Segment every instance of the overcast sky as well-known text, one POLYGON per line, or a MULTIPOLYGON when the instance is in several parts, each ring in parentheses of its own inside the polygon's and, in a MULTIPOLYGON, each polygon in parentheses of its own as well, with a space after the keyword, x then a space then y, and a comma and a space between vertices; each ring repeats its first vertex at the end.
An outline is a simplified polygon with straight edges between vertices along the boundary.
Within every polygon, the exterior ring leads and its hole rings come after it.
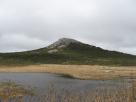
POLYGON ((89 44, 98 46, 107 49, 121 51, 133 54, 136 54, 136 0, 0 0, 0 52, 21 51, 44 47, 50 44, 60 38, 65 37, 76 39, 89 44))

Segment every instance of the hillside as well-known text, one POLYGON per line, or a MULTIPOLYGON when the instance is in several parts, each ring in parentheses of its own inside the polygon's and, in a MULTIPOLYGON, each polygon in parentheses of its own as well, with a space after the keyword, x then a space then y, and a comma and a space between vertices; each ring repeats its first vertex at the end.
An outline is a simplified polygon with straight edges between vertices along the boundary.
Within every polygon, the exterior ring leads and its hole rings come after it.
POLYGON ((113 51, 105 50, 101 48, 86 44, 82 43, 82 42, 67 38, 63 38, 61 39, 60 39, 54 43, 44 48, 34 50, 30 51, 21 52, 11 53, 0 53, 0 64, 3 65, 20 65, 37 64, 87 64, 110 65, 136 65, 136 56, 119 52, 113 51))

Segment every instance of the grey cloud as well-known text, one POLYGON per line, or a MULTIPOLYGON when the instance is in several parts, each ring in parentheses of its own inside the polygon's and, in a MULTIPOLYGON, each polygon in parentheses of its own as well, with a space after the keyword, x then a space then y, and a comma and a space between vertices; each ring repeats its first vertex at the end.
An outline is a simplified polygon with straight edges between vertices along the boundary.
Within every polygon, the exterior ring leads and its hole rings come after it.
POLYGON ((83 42, 91 44, 102 47, 107 49, 114 50, 123 51, 128 53, 135 54, 136 44, 136 19, 135 21, 136 15, 136 0, 1 0, 0 3, 0 52, 15 51, 29 50, 46 46, 61 37, 68 37, 83 41, 83 42))
POLYGON ((32 38, 32 36, 30 39, 30 37, 23 34, 18 35, 20 34, 14 34, 8 35, 10 34, 5 34, 1 36, 0 39, 0 46, 2 47, 1 51, 9 51, 10 53, 11 49, 14 49, 14 51, 18 51, 23 50, 24 51, 32 49, 36 48, 34 47, 40 48, 44 46, 44 45, 48 45, 46 44, 50 42, 43 41, 36 38, 32 38), (3 46, 4 45, 6 46, 3 46))

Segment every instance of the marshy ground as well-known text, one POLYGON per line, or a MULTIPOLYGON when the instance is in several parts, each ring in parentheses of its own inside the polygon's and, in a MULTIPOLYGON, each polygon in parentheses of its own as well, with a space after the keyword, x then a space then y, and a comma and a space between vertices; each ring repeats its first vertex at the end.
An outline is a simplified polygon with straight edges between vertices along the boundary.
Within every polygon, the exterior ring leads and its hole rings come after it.
POLYGON ((62 65, 48 64, 45 64, 41 65, 37 65, 21 66, 1 66, 0 68, 0 72, 19 72, 19 73, 23 72, 27 72, 31 73, 35 72, 44 73, 51 73, 58 74, 62 75, 66 77, 70 77, 80 79, 85 79, 83 80, 89 79, 102 80, 118 78, 133 78, 131 77, 135 78, 136 76, 136 66, 115 66, 117 67, 110 66, 106 66, 90 65, 62 65))
POLYGON ((74 92, 70 89, 65 89, 57 90, 57 86, 56 88, 54 84, 53 86, 52 83, 48 88, 48 89, 45 94, 41 94, 39 95, 35 94, 31 95, 31 91, 27 91, 30 89, 26 89, 24 85, 24 88, 23 86, 13 82, 7 82, 1 83, 1 89, 4 90, 0 92, 0 98, 1 102, 134 102, 136 101, 136 97, 135 88, 131 82, 131 84, 125 81, 124 81, 122 85, 120 86, 116 86, 111 88, 109 87, 101 87, 101 86, 90 91, 84 91, 74 92), (20 95, 21 93, 21 97, 20 95))
MULTIPOLYGON (((93 89, 93 90, 74 92, 70 89, 64 89, 58 90, 58 88, 54 85, 50 85, 48 89, 45 94, 36 95, 36 96, 25 97, 21 97, 21 100, 16 102, 135 102, 136 100, 136 84, 135 80, 136 74, 136 67, 134 66, 122 66, 118 67, 108 66, 88 65, 54 65, 47 64, 43 65, 39 65, 19 66, 2 66, 0 67, 0 71, 1 73, 6 72, 13 72, 22 73, 26 72, 33 73, 50 73, 59 74, 64 77, 68 77, 87 80, 100 80, 119 79, 119 81, 123 84, 112 87, 107 87, 100 86, 93 89), (129 80, 123 81, 123 79, 131 79, 132 80, 129 80), (133 79, 130 78, 135 78, 133 79)), ((20 87, 20 85, 18 89, 18 84, 14 83, 9 83, 5 85, 5 82, 4 84, 0 84, 2 87, 0 88, 8 89, 8 97, 10 93, 12 97, 12 91, 16 92, 23 92, 25 91, 20 91, 20 88, 21 88, 21 90, 24 89, 22 86, 20 87), (11 91, 9 91, 9 87, 10 89, 11 91), (14 90, 11 89, 13 88, 14 90), (18 91, 13 91, 16 90, 18 91)), ((13 100, 19 100, 18 94, 15 94, 14 98, 16 99, 12 98, 13 102, 15 101, 13 100)), ((5 101, 2 102, 7 102, 7 98, 4 97, 5 101)), ((2 90, 2 95, 5 95, 2 90)), ((1 97, 0 95, 0 99, 1 101, 1 97)))

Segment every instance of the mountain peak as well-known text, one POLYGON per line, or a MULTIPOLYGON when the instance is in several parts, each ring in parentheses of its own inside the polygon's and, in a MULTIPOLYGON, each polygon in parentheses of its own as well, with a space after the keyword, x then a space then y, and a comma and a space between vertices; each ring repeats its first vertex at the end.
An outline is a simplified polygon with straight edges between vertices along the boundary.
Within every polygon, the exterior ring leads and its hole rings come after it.
POLYGON ((80 42, 74 39, 68 38, 62 38, 58 40, 59 43, 63 43, 67 44, 74 43, 78 43, 80 42))
POLYGON ((62 48, 67 46, 72 43, 81 43, 79 41, 69 38, 60 38, 59 40, 47 47, 49 48, 53 49, 51 48, 57 48, 55 47, 59 48, 62 48))

